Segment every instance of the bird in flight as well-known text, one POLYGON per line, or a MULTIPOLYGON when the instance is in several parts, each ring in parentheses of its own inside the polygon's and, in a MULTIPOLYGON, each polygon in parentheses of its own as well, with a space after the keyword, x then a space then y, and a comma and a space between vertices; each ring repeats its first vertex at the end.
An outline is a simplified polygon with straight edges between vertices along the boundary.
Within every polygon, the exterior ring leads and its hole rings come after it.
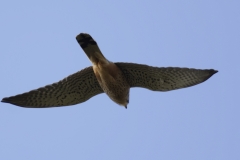
POLYGON ((168 91, 192 86, 201 83, 205 81, 218 71, 211 69, 196 69, 172 67, 154 67, 142 64, 120 62, 114 63, 106 59, 100 50, 95 40, 87 33, 81 33, 75 38, 92 63, 92 66, 88 67, 69 76, 58 82, 21 94, 9 97, 3 98, 1 102, 8 103, 22 107, 31 108, 42 108, 66 106, 78 104, 86 101, 92 97, 101 93, 106 93, 109 97, 112 100, 118 104, 127 108, 129 101, 129 92, 131 87, 140 87, 155 91, 168 91))

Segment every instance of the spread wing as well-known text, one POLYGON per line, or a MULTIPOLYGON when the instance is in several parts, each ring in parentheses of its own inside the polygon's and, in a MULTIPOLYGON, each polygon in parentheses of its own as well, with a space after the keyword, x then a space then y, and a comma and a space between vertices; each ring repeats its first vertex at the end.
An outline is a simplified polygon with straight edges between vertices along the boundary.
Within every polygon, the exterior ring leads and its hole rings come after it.
POLYGON ((9 103, 19 106, 23 107, 34 108, 38 108, 55 107, 72 105, 80 103, 86 101, 92 97, 103 92, 102 88, 100 87, 98 82, 94 74, 92 67, 88 67, 76 73, 71 75, 56 83, 51 84, 44 87, 21 94, 15 96, 7 97, 2 99, 2 102, 9 103))
POLYGON ((141 87, 149 89, 155 91, 168 91, 183 88, 189 87, 195 85, 196 85, 205 81, 218 71, 211 69, 203 69, 205 70, 197 69, 184 68, 170 67, 165 68, 163 67, 161 68, 157 67, 153 67, 145 65, 132 63, 115 63, 123 72, 129 83, 131 87, 141 87))

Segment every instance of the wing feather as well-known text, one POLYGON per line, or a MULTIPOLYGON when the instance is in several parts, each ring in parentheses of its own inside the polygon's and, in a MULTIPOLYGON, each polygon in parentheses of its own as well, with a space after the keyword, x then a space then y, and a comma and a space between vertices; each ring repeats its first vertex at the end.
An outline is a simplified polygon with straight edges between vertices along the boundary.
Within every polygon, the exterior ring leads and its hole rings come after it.
POLYGON ((210 78, 213 74, 217 73, 218 71, 211 69, 196 69, 188 68, 168 67, 164 68, 164 67, 159 68, 141 64, 129 63, 122 63, 118 62, 120 63, 115 63, 123 72, 129 83, 131 87, 141 87, 149 89, 155 91, 168 91, 183 88, 189 87, 203 82, 210 78))
POLYGON ((23 107, 34 108, 38 108, 55 107, 72 105, 84 102, 85 101, 98 94, 103 93, 103 91, 98 82, 94 74, 92 67, 88 67, 84 69, 71 75, 56 83, 43 87, 21 94, 15 96, 7 97, 2 99, 2 102, 9 103, 19 106, 23 107))

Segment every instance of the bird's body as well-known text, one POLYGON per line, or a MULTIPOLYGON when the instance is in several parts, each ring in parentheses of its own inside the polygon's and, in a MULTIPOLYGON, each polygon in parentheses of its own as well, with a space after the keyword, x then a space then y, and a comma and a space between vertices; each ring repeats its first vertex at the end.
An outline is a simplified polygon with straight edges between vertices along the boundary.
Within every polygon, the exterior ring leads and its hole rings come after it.
POLYGON ((105 92, 114 102, 127 108, 127 104, 129 103, 129 91, 131 87, 141 87, 156 91, 167 91, 192 86, 205 81, 218 71, 212 69, 206 70, 173 67, 161 68, 132 63, 114 63, 107 60, 100 50, 96 42, 89 34, 81 33, 76 38, 78 42, 92 63, 92 67, 88 67, 56 83, 25 93, 10 97, 4 98, 3 97, 2 102, 10 103, 21 107, 40 108, 64 106, 77 104, 83 102, 96 95, 105 92))
POLYGON ((126 107, 127 109, 127 105, 129 101, 129 94, 130 86, 127 81, 121 70, 113 63, 109 61, 104 57, 96 43, 89 34, 81 34, 76 37, 76 38, 78 42, 92 63, 94 73, 99 83, 99 84, 103 90, 112 100, 118 104, 126 107))
POLYGON ((110 64, 101 66, 103 65, 95 66, 94 64, 93 68, 95 75, 99 83, 99 84, 103 90, 112 100, 120 105, 127 107, 127 105, 129 101, 129 94, 130 86, 127 81, 122 72, 114 63, 108 63, 110 64))

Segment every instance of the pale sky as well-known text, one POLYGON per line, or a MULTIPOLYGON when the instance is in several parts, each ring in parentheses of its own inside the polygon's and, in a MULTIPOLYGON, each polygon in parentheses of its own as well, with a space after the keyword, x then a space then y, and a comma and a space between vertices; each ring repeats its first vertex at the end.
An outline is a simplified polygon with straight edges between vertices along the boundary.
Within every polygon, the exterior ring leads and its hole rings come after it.
POLYGON ((188 88, 167 92, 155 92, 141 88, 133 88, 130 92, 130 102, 127 110, 110 100, 106 94, 100 94, 83 103, 68 107, 37 109, 23 108, 0 102, 0 160, 24 160, 28 159, 41 160, 63 160, 67 159, 96 160, 162 160, 237 160, 240 156, 240 124, 239 85, 240 77, 239 73, 240 47, 240 1, 234 0, 225 1, 221 0, 167 0, 159 1, 155 0, 141 1, 132 0, 112 1, 45 1, 16 0, 0 2, 1 35, 0 60, 1 89, 0 98, 11 96, 32 90, 60 80, 71 74, 91 65, 89 60, 75 39, 76 35, 82 32, 89 33, 97 42, 101 50, 107 59, 114 62, 131 62, 162 67, 185 67, 201 69, 215 69, 219 72, 202 84, 188 88))

